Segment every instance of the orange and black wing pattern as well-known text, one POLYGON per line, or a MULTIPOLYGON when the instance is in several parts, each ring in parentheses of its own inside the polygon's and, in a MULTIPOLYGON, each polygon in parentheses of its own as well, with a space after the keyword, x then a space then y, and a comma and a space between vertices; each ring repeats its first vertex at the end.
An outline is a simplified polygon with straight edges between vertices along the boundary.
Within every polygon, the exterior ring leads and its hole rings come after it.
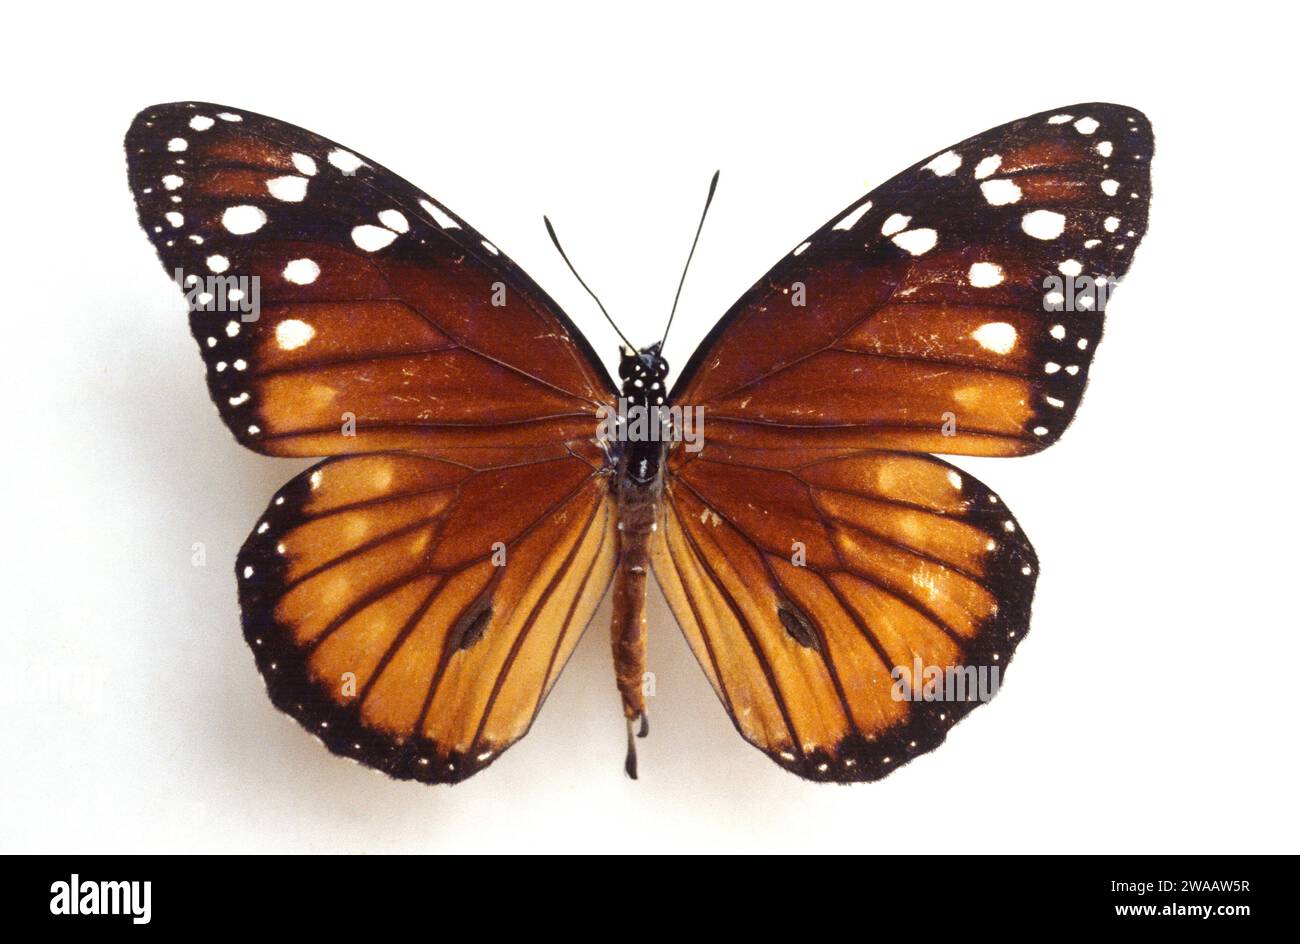
POLYGON ((741 734, 783 766, 808 779, 845 782, 877 779, 941 743, 952 724, 992 696, 1027 626, 1038 565, 1031 545, 1000 498, 979 481, 928 453, 1011 456, 1033 453, 1055 442, 1076 412, 1102 328, 1104 301, 1127 269, 1147 224, 1153 138, 1146 118, 1131 108, 1094 102, 1046 112, 986 132, 925 159, 857 202, 799 245, 738 301, 692 358, 670 397, 675 405, 704 408, 703 450, 674 447, 668 463, 664 521, 654 549, 655 573, 697 657, 741 734))
POLYGON ((275 496, 239 555, 237 566, 244 630, 273 701, 334 750, 401 778, 457 782, 497 759, 528 727, 609 583, 615 561, 614 519, 605 454, 591 443, 600 407, 612 404, 616 390, 587 343, 551 299, 495 246, 439 202, 363 155, 300 128, 243 110, 205 103, 173 103, 144 109, 126 134, 128 170, 141 224, 189 301, 190 321, 220 415, 243 445, 273 456, 333 456, 293 480, 275 496))
POLYGON ((437 201, 370 159, 301 128, 248 112, 204 103, 176 103, 144 109, 126 135, 128 170, 140 220, 166 269, 186 290, 192 331, 208 370, 209 388, 223 419, 241 443, 263 453, 285 456, 316 456, 395 449, 443 450, 468 446, 527 447, 589 436, 597 409, 618 394, 588 343, 552 300, 492 243, 437 201))
POLYGON ((696 656, 741 734, 784 767, 808 779, 845 782, 878 779, 942 742, 949 728, 995 690, 1016 646, 1026 631, 1037 567, 1033 549, 1000 498, 972 477, 931 456, 880 451, 748 450, 711 444, 675 469, 669 481, 665 520, 654 548, 654 572, 696 656), (962 688, 956 699, 947 680, 962 688))
POLYGON ((1055 442, 1076 413, 1102 331, 1105 301, 1127 270, 1147 225, 1153 138, 1146 116, 1131 108, 1094 102, 1036 115, 985 132, 919 162, 855 203, 797 246, 735 304, 694 354, 672 392, 671 402, 705 406, 711 441, 756 447, 784 446, 795 436, 800 444, 996 456, 1032 454, 1055 442))
POLYGON ((237 563, 245 631, 273 701, 338 753, 355 758, 398 778, 454 783, 476 773, 524 735, 607 589, 616 559, 615 509, 598 456, 559 447, 510 464, 467 456, 458 462, 403 451, 327 459, 291 481, 272 501, 241 551, 237 563))

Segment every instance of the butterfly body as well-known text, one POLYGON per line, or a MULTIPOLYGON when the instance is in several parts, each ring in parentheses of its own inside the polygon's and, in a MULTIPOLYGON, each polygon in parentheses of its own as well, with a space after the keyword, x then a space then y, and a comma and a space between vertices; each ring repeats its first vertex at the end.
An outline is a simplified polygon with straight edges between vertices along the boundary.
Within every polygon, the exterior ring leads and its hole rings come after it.
MULTIPOLYGON (((619 553, 614 582, 611 634, 616 680, 630 732, 635 721, 645 719, 646 625, 645 611, 651 567, 650 546, 662 514, 662 476, 668 441, 659 411, 665 402, 668 365, 656 345, 637 351, 623 349, 619 372, 622 382, 614 455, 616 464, 616 506, 619 553)), ((635 756, 630 746, 627 767, 629 774, 635 776, 635 756)))
POLYGON ((789 252, 721 317, 667 392, 661 345, 622 353, 617 386, 580 330, 521 268, 446 206, 364 155, 277 119, 209 103, 176 102, 142 110, 126 135, 128 174, 140 221, 169 275, 177 273, 218 413, 242 445, 269 456, 325 457, 274 494, 235 560, 244 633, 272 701, 337 752, 398 778, 453 784, 485 768, 525 734, 611 584, 614 669, 630 737, 646 712, 646 601, 651 573, 736 730, 782 768, 812 781, 875 781, 942 743, 953 724, 991 697, 1028 627, 1039 560, 1001 496, 937 455, 1021 456, 1052 446, 1075 416, 1103 328, 1102 299, 1127 271, 1147 225, 1153 135, 1145 116, 1128 106, 1091 102, 1029 116, 975 135, 908 168, 841 212, 789 252), (251 311, 223 304, 256 299, 251 311))

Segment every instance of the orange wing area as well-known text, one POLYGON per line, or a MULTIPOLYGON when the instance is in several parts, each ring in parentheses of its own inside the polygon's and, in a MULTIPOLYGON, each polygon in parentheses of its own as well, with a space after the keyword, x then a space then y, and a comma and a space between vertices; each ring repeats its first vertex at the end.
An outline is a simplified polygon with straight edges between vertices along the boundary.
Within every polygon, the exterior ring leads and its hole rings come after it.
POLYGON ((616 557, 616 515, 600 457, 559 447, 534 449, 531 458, 506 463, 487 457, 454 462, 400 452, 328 459, 292 480, 274 499, 240 553, 237 566, 245 633, 274 702, 332 749, 402 779, 455 783, 486 767, 527 730, 608 586, 616 557))
POLYGON ((1034 551, 1003 503, 980 482, 933 457, 874 451, 751 450, 708 444, 697 456, 679 462, 667 484, 664 525, 657 532, 652 555, 655 574, 695 654, 741 735, 787 769, 810 780, 849 782, 879 779, 942 742, 951 726, 993 693, 1027 627, 1037 567, 1034 551))
POLYGON ((244 629, 273 701, 334 750, 401 778, 454 783, 483 768, 526 731, 609 584, 617 552, 606 455, 593 444, 599 407, 612 404, 617 392, 586 341, 549 297, 490 242, 441 204, 368 158, 300 128, 242 110, 198 102, 149 107, 137 116, 126 137, 129 178, 143 228, 185 293, 217 410, 241 443, 263 454, 334 457, 291 481, 273 500, 236 562, 244 629))
POLYGON ((664 518, 653 549, 655 573, 697 657, 742 735, 785 767, 808 779, 846 782, 877 779, 941 743, 951 725, 993 694, 1027 626, 1037 568, 1033 549, 999 498, 973 478, 926 453, 1010 456, 1039 451, 1058 440, 1080 403, 1108 298, 1146 230, 1153 142, 1150 125, 1140 111, 1093 102, 1045 112, 985 132, 923 160, 861 199, 796 247, 734 305, 687 364, 670 401, 704 410, 706 446, 695 456, 676 446, 669 457, 664 518))
POLYGON ((438 450, 475 446, 528 446, 589 437, 597 407, 616 398, 615 387, 583 337, 555 304, 525 273, 458 216, 377 163, 309 131, 250 112, 207 103, 173 103, 144 109, 125 136, 129 176, 141 222, 165 267, 184 286, 191 309, 191 328, 208 369, 208 385, 222 417, 241 443, 262 453, 290 456, 316 456, 401 449, 438 450))
POLYGON ((1057 440, 1077 410, 1102 330, 1104 303, 1126 271, 1147 224, 1153 138, 1145 115, 1124 106, 1091 102, 1042 113, 985 132, 919 162, 854 204, 795 248, 737 302, 687 364, 670 400, 705 407, 710 441, 771 449, 791 444, 976 455, 1018 455, 1039 451, 1057 440))

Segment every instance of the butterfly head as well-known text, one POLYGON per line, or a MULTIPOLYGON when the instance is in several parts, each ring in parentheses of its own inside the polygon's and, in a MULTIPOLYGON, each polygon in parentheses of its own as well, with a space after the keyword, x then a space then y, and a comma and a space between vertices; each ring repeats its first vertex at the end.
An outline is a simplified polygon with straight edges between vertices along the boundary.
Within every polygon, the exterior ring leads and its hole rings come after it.
POLYGON ((669 368, 667 361, 661 355, 661 344, 657 343, 637 351, 626 346, 622 346, 619 370, 623 396, 630 401, 650 405, 662 405, 667 397, 665 383, 669 368))

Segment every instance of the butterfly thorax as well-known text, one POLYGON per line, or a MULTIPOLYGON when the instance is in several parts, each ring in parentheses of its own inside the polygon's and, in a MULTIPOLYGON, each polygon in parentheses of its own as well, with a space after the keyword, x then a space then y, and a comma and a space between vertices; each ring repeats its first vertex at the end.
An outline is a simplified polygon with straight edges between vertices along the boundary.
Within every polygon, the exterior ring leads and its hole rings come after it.
POLYGON ((627 348, 623 349, 619 369, 622 384, 619 408, 618 441, 616 445, 621 482, 625 477, 638 484, 649 485, 658 480, 664 444, 669 438, 665 422, 659 410, 665 405, 668 365, 659 352, 659 344, 635 352, 627 348))

